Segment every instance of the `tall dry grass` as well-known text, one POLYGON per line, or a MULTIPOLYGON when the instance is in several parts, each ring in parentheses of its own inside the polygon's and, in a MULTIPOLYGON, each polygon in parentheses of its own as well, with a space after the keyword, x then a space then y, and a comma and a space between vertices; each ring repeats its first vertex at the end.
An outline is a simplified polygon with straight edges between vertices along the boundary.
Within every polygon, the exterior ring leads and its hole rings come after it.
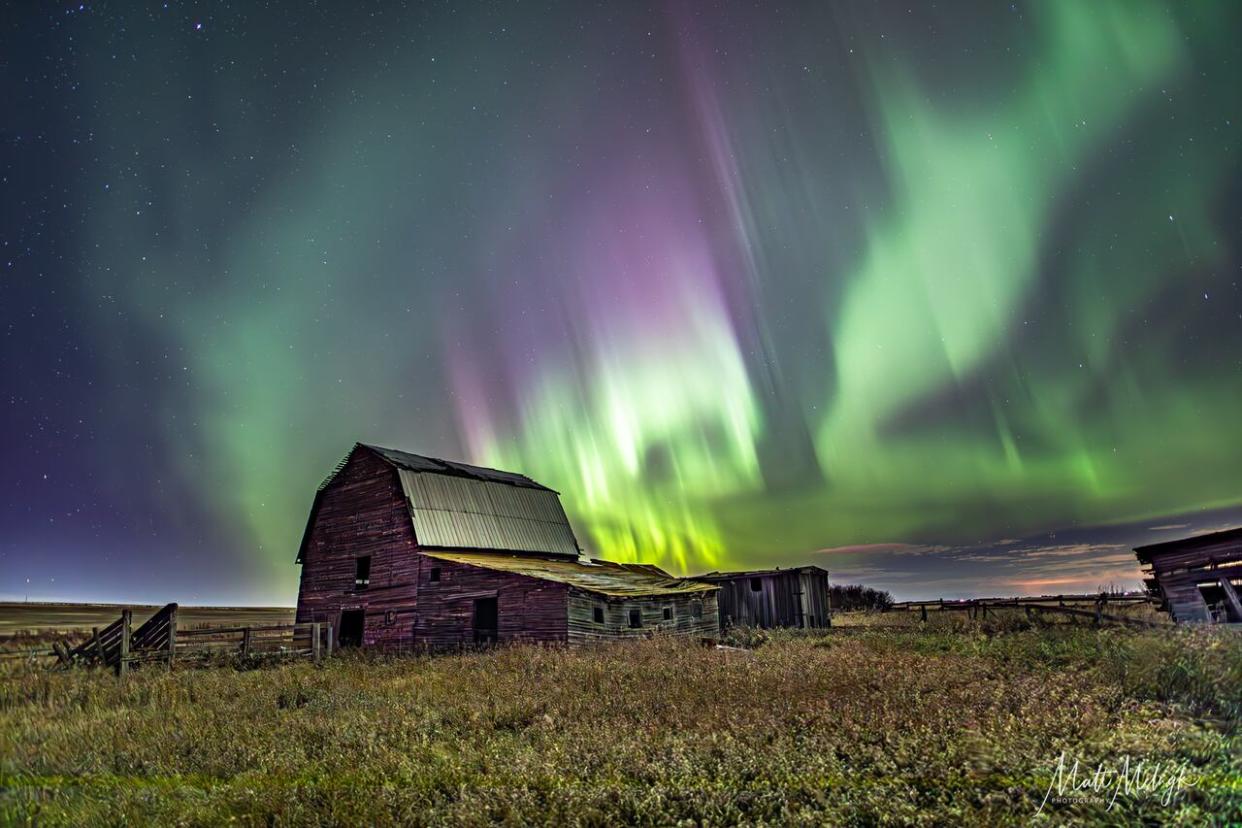
POLYGON ((0 679, 0 821, 46 825, 133 824, 444 825, 495 822, 557 824, 1007 824, 1032 820, 1062 749, 1088 764, 1125 757, 1191 764, 1196 781, 1169 807, 1144 799, 1121 800, 1111 812, 1090 803, 1058 804, 1053 819, 1123 824, 1139 820, 1189 824, 1241 818, 1237 719, 1242 685, 1242 637, 1191 633, 1140 633, 1067 627, 998 632, 976 630, 831 632, 818 636, 769 634, 752 651, 717 650, 660 639, 575 651, 526 646, 431 658, 340 657, 320 668, 301 662, 254 670, 146 668, 122 684, 107 672, 54 672, 10 663, 0 679))

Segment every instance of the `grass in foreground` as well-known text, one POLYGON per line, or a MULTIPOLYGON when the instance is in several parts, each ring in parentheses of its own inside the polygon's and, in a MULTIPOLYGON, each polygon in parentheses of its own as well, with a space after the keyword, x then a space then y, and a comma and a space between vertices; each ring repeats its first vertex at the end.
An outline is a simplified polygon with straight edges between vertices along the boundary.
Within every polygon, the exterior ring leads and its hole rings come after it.
POLYGON ((655 641, 575 651, 525 647, 434 658, 337 658, 321 668, 302 662, 248 671, 226 669, 146 670, 122 684, 104 672, 52 672, 10 663, 0 680, 0 821, 42 824, 478 824, 492 822, 567 824, 1008 824, 1034 820, 1061 751, 1092 769, 1102 761, 1115 768, 1123 758, 1188 765, 1188 785, 1167 807, 1157 797, 1119 797, 1111 812, 1098 802, 1050 803, 1039 818, 1058 822, 1199 824, 1242 820, 1242 636, 1188 631, 1143 633, 1063 627, 992 633, 978 625, 963 630, 858 630, 812 637, 774 634, 753 651, 714 650, 677 642, 655 641))

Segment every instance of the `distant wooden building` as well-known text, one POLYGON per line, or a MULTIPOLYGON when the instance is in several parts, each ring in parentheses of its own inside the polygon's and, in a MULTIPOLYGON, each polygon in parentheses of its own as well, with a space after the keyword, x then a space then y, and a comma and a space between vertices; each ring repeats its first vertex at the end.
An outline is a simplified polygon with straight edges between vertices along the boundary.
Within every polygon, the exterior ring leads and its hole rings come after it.
POLYGON ((814 628, 828 627, 831 623, 830 614, 828 572, 820 567, 810 565, 801 567, 743 572, 714 572, 699 576, 694 579, 720 588, 717 599, 721 628, 728 626, 814 628))
POLYGON ((1146 582, 1149 592, 1161 599, 1163 609, 1169 610, 1175 622, 1226 623, 1242 623, 1242 527, 1168 542, 1136 547, 1135 552, 1147 575, 1146 582))
POLYGON ((715 585, 676 578, 654 566, 583 559, 557 493, 525 476, 358 443, 316 492, 297 559, 302 566, 296 621, 331 623, 340 646, 374 646, 389 649, 439 649, 471 644, 510 641, 577 643, 663 633, 715 639, 719 630, 715 585))

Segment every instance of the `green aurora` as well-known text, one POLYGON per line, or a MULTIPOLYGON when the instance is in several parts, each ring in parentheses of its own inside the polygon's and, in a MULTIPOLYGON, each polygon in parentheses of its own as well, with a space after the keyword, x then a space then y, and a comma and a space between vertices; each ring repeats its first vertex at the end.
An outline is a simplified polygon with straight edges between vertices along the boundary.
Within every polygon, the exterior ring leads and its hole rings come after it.
MULTIPOLYGON (((810 562, 819 550, 851 546, 846 568, 865 569, 864 543, 941 549, 1088 526, 1114 525, 1242 504, 1242 321, 1239 144, 1242 8, 1230 3, 1056 1, 1013 5, 781 7, 766 14, 740 5, 658 4, 537 14, 499 4, 392 12, 382 20, 326 9, 197 18, 113 10, 106 26, 80 14, 58 25, 66 44, 65 192, 84 193, 65 289, 46 301, 80 309, 94 377, 69 407, 91 413, 88 480, 102 511, 94 538, 144 537, 127 555, 180 562, 207 548, 217 555, 192 576, 205 590, 254 602, 290 596, 298 573, 292 562, 315 486, 356 440, 521 471, 560 490, 583 545, 596 556, 657 563, 679 572, 810 562), (229 570, 245 572, 250 587, 223 587, 229 570)), ((51 529, 14 516, 15 543, 52 550, 51 529)))

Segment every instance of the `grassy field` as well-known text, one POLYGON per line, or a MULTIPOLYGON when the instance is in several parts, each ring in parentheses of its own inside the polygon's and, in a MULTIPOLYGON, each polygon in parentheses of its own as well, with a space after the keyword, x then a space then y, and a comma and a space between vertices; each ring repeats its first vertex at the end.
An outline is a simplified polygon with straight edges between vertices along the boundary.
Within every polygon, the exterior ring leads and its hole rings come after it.
POLYGON ((1242 636, 1228 632, 1099 630, 1071 625, 1041 627, 1005 618, 976 622, 948 619, 912 630, 847 627, 815 636, 776 634, 745 636, 755 649, 718 649, 660 640, 573 651, 524 646, 430 658, 338 657, 319 667, 305 662, 251 668, 145 668, 122 683, 105 671, 53 671, 22 662, 0 664, 0 823, 51 825, 166 824, 482 824, 492 822, 564 824, 1001 824, 1038 822, 1208 824, 1242 820, 1242 636), (1110 789, 1077 801, 1051 801, 1036 815, 1063 752, 1087 779, 1097 766, 1158 762, 1185 775, 1168 804, 1156 793, 1122 793, 1109 811, 1110 789))

